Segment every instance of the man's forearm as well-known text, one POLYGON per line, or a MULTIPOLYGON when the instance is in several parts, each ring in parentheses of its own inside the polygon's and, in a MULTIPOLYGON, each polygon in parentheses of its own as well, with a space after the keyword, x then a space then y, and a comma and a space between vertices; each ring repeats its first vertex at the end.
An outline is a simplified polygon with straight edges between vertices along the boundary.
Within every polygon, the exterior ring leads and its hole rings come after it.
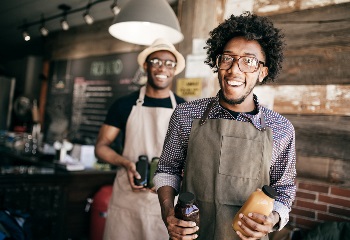
POLYGON ((164 220, 165 225, 167 225, 167 221, 166 220, 168 216, 173 215, 174 215, 174 200, 176 193, 175 189, 169 186, 164 186, 160 188, 159 188, 157 192, 158 193, 158 197, 161 208, 162 216, 163 222, 164 220))
POLYGON ((108 146, 104 145, 99 145, 101 146, 96 146, 95 150, 95 154, 97 158, 103 161, 111 164, 117 166, 123 166, 125 165, 125 161, 128 161, 120 155, 116 153, 113 149, 108 146))

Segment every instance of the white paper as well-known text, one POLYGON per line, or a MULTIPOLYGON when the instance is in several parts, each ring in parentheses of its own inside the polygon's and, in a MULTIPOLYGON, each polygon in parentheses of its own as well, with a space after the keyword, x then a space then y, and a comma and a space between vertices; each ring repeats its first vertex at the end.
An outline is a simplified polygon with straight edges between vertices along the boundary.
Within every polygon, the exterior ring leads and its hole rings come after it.
POLYGON ((93 168, 97 160, 96 160, 94 152, 94 146, 92 145, 82 145, 81 147, 80 158, 80 162, 87 168, 93 168))

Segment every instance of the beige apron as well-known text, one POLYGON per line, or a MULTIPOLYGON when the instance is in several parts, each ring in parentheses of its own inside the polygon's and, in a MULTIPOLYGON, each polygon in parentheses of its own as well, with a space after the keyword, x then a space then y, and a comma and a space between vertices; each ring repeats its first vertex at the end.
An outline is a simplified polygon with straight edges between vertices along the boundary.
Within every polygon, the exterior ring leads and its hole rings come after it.
POLYGON ((252 123, 223 119, 207 119, 211 107, 212 101, 201 119, 194 120, 190 135, 183 183, 181 191, 189 191, 196 194, 196 199, 200 212, 200 219, 199 240, 213 240, 240 239, 232 228, 232 221, 236 213, 247 199, 251 193, 265 184, 269 185, 269 173, 272 154, 272 133, 271 129, 266 129, 265 124, 264 116, 261 116, 261 124, 264 128, 260 131, 254 127, 252 123))
MULTIPOLYGON (((125 168, 118 168, 116 177, 113 187, 113 193, 109 207, 104 236, 104 240, 163 240, 168 238, 168 232, 162 220, 160 206, 157 194, 151 193, 149 191, 139 192, 133 192, 130 186, 125 168)), ((145 95, 146 87, 140 88, 140 95, 128 118, 126 128, 125 147, 122 155, 135 163, 138 159, 139 155, 147 155, 150 162, 153 157, 159 157, 161 153, 170 118, 176 106, 176 101, 173 93, 170 90, 170 95, 172 108, 165 108, 143 107, 143 100, 145 95)))

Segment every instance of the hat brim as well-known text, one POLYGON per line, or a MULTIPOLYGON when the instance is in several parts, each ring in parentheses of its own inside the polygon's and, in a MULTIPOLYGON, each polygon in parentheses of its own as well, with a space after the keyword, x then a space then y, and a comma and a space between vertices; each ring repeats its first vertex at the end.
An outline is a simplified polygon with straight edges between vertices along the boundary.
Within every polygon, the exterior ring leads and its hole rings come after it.
POLYGON ((168 47, 161 48, 163 47, 161 47, 154 49, 148 48, 144 49, 138 56, 137 60, 140 67, 143 68, 143 65, 149 55, 155 52, 160 51, 167 51, 172 53, 175 57, 177 62, 176 69, 174 75, 176 75, 180 73, 184 70, 185 66, 185 60, 182 54, 176 50, 167 48, 168 47))

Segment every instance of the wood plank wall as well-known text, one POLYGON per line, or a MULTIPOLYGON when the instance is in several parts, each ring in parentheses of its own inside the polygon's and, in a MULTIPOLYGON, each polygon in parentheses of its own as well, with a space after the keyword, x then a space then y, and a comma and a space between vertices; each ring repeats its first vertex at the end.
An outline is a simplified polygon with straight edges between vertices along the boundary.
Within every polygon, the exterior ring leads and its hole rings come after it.
POLYGON ((350 143, 350 69, 347 65, 350 60, 350 7, 350 3, 341 4, 270 16, 277 26, 285 32, 287 46, 285 56, 284 70, 278 80, 278 84, 275 88, 274 109, 283 114, 288 114, 288 118, 292 121, 296 129, 298 161, 300 175, 312 176, 339 182, 348 182, 350 178, 345 170, 350 168, 350 152, 348 147, 350 143), (315 166, 324 162, 331 164, 337 161, 343 162, 343 168, 334 173, 329 171, 313 172, 305 168, 309 159, 328 159, 328 161, 316 161, 315 166))

